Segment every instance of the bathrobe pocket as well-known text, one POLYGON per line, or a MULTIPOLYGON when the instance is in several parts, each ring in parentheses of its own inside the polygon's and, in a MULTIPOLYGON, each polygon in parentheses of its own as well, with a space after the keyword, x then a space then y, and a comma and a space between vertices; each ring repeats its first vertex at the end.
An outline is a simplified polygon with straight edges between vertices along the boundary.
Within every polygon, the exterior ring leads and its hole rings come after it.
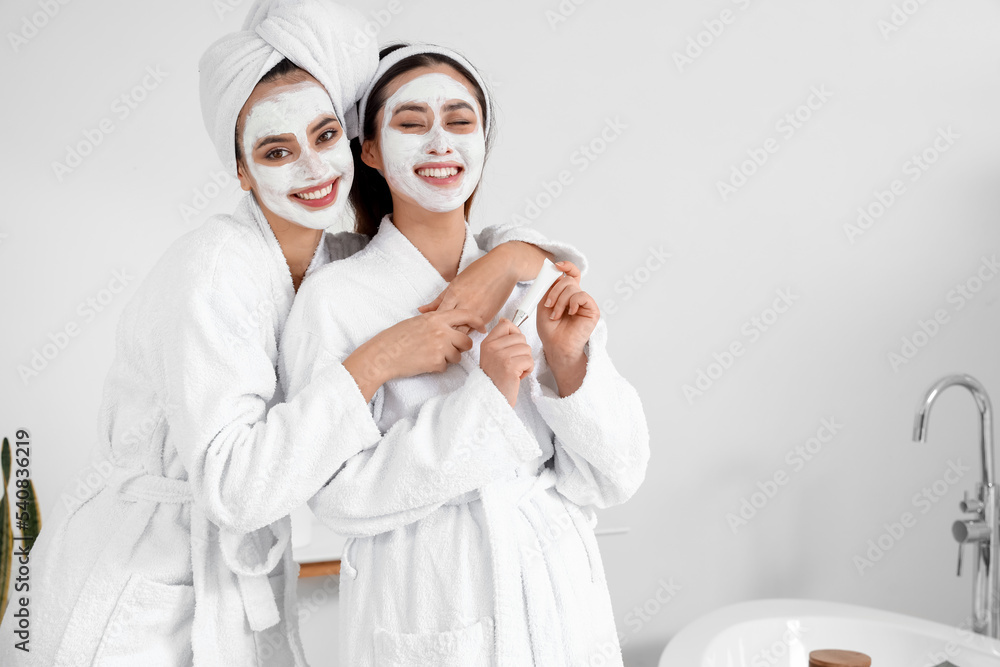
POLYGON ((194 587, 190 585, 173 585, 157 582, 135 572, 128 580, 111 615, 93 661, 94 667, 130 667, 140 664, 146 667, 165 667, 193 663, 191 629, 194 610, 194 587))
POLYGON ((375 648, 375 664, 381 667, 424 667, 431 665, 438 667, 491 667, 493 663, 494 626, 492 617, 482 617, 479 621, 469 626, 438 633, 399 633, 377 628, 374 634, 375 648))

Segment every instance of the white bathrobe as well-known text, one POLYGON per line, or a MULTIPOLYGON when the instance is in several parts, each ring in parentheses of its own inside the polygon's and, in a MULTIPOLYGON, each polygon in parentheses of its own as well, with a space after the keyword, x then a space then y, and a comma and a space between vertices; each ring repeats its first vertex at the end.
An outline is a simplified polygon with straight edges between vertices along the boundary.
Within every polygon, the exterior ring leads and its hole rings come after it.
MULTIPOLYGON (((353 378, 340 363, 331 365, 287 403, 277 383, 276 367, 279 339, 294 296, 291 275, 278 243, 255 201, 248 194, 233 215, 217 216, 177 241, 156 265, 122 315, 117 334, 117 353, 105 385, 93 464, 66 488, 31 553, 30 654, 14 649, 13 601, 0 631, 0 665, 161 667, 193 664, 199 667, 306 665, 297 632, 296 581, 299 567, 291 558, 289 513, 316 493, 350 455, 377 442, 381 435, 353 378)), ((362 249, 368 238, 345 232, 322 237, 304 282, 321 266, 362 249)), ((507 240, 527 240, 578 263, 583 259, 566 246, 543 243, 539 233, 522 227, 490 228, 479 237, 487 249, 507 240)))
MULTIPOLYGON (((521 328, 534 350, 536 370, 522 381, 515 410, 479 366, 479 345, 485 335, 473 331, 474 348, 444 372, 390 381, 377 391, 370 404, 383 437, 360 450, 310 503, 312 510, 334 530, 349 537, 342 560, 340 664, 346 667, 433 667, 622 665, 606 579, 593 530, 596 522, 594 509, 625 502, 643 481, 649 455, 648 432, 640 401, 634 389, 619 375, 606 353, 606 323, 600 320, 585 349, 588 359, 585 381, 571 396, 559 398, 531 317, 521 328)), ((279 375, 289 397, 297 396, 374 333, 406 317, 445 286, 443 278, 387 217, 365 250, 318 271, 302 289, 288 318, 279 359, 279 375)), ((482 255, 468 229, 459 269, 482 255)), ((510 318, 530 282, 520 283, 498 315, 510 318)))

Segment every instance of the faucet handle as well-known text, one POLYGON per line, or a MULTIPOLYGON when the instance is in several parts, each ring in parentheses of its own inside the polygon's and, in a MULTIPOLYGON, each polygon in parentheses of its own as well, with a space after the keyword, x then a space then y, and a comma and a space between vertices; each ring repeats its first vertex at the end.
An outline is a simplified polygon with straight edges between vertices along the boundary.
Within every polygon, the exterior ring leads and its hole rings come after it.
POLYGON ((989 541, 991 532, 990 528, 985 521, 979 520, 959 520, 954 522, 952 529, 953 535, 958 543, 958 553, 957 576, 961 576, 964 546, 967 544, 980 544, 989 541))
POLYGON ((989 540, 991 532, 990 526, 985 521, 976 519, 967 519, 963 520, 958 520, 953 523, 952 532, 955 539, 961 544, 985 542, 989 540))
POLYGON ((974 498, 969 498, 969 493, 967 490, 964 495, 964 500, 961 501, 959 506, 961 511, 965 513, 980 513, 985 509, 985 504, 982 499, 978 496, 974 498))

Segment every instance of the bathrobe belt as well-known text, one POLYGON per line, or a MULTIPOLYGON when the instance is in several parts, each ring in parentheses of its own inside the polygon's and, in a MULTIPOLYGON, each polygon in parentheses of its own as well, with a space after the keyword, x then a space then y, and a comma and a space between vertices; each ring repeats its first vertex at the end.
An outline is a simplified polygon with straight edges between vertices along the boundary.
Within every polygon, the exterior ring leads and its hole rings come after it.
MULTIPOLYGON (((193 501, 189 482, 116 466, 101 486, 93 489, 94 496, 104 488, 135 504, 104 548, 82 589, 78 604, 86 602, 87 606, 75 610, 71 616, 55 662, 56 667, 89 666, 105 634, 116 630, 106 626, 130 578, 122 577, 124 559, 135 550, 159 503, 190 504, 192 565, 195 599, 192 639, 195 667, 243 666, 256 663, 256 648, 252 637, 247 636, 243 624, 244 614, 252 630, 259 631, 278 623, 280 617, 267 574, 284 552, 288 542, 279 538, 264 562, 229 568, 220 541, 211 549, 210 523, 201 506, 193 501)), ((284 558, 285 574, 289 575, 291 558, 284 558)))
POLYGON ((536 645, 532 645, 529 626, 545 630, 548 637, 559 636, 560 613, 553 606, 555 600, 545 564, 527 565, 532 549, 540 556, 544 548, 537 540, 538 531, 549 532, 544 520, 527 500, 532 496, 555 486, 556 476, 552 468, 544 467, 538 476, 528 476, 494 482, 483 488, 480 493, 490 532, 490 549, 494 568, 495 646, 497 667, 524 667, 526 659, 532 659, 535 665, 566 665, 562 644, 545 641, 543 637, 535 636, 536 645), (527 531, 535 543, 525 551, 520 547, 527 531), (531 655, 523 655, 526 647, 531 655))

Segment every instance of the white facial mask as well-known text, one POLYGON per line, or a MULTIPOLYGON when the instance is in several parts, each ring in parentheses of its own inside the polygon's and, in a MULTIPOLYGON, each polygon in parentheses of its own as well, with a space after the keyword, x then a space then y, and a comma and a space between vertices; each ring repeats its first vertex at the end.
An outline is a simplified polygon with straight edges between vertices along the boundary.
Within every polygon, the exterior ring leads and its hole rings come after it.
POLYGON ((322 115, 336 116, 331 100, 324 88, 314 82, 306 81, 284 88, 281 92, 258 101, 247 114, 243 132, 243 152, 249 171, 256 183, 256 194, 266 208, 285 219, 311 229, 324 229, 336 223, 346 207, 354 173, 353 159, 349 143, 342 129, 334 140, 314 146, 307 134, 309 129, 322 115), (253 146, 265 136, 293 134, 300 148, 296 161, 273 166, 257 162, 253 156, 253 146), (314 196, 310 201, 318 201, 317 195, 335 195, 335 199, 323 208, 311 208, 293 194, 324 184, 328 188, 306 193, 314 196), (328 184, 338 178, 333 192, 328 184))
POLYGON ((485 141, 482 118, 477 101, 467 88, 453 78, 443 73, 431 73, 419 77, 401 86, 387 101, 384 107, 381 135, 381 151, 384 169, 383 174, 391 188, 406 195, 426 210, 436 212, 448 212, 463 206, 477 186, 483 170, 485 155, 485 141), (390 126, 394 109, 407 102, 426 104, 433 115, 433 124, 424 134, 403 132, 390 126), (449 100, 461 100, 467 102, 476 113, 477 125, 475 132, 465 134, 449 132, 442 124, 442 109, 449 100), (459 183, 449 185, 429 183, 416 172, 416 167, 432 166, 436 164, 460 164, 459 183))

